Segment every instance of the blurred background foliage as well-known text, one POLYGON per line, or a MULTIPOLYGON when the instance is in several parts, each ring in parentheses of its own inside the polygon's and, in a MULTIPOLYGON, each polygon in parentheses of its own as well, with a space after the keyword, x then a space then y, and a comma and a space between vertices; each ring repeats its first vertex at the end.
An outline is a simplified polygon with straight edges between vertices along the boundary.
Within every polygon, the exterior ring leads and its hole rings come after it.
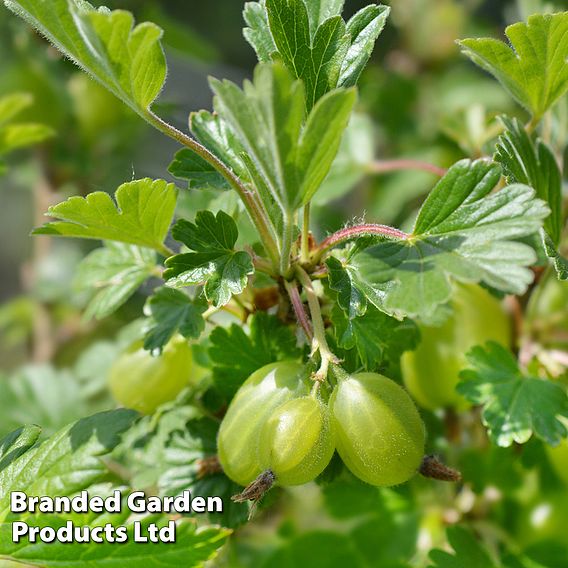
MULTIPOLYGON (((27 26, 0 7, 0 96, 16 92, 31 93, 34 103, 21 112, 21 120, 47 125, 56 134, 31 150, 19 150, 6 158, 7 170, 0 180, 0 435, 25 422, 41 423, 46 434, 77 418, 113 406, 106 388, 106 371, 119 352, 137 335, 137 318, 152 287, 147 285, 114 315, 101 321, 85 321, 81 313, 89 298, 75 277, 79 262, 95 245, 79 241, 29 237, 30 230, 41 223, 48 206, 74 194, 83 195, 96 190, 113 191, 122 182, 141 177, 164 178, 176 145, 154 131, 35 35, 27 26)), ((418 479, 402 487, 382 491, 355 481, 344 472, 332 483, 291 489, 283 500, 275 490, 257 521, 241 527, 219 563, 226 566, 400 567, 429 565, 429 550, 450 545, 472 564, 453 563, 446 555, 436 562, 440 568, 506 566, 568 568, 568 495, 559 471, 568 469, 568 456, 556 470, 539 441, 530 442, 523 450, 491 448, 481 430, 470 429, 466 439, 443 436, 449 429, 440 416, 426 414, 430 449, 441 453, 462 470, 467 483, 461 488, 418 479), (471 532, 484 536, 484 550, 470 538, 471 532)), ((359 106, 314 213, 320 237, 364 212, 368 221, 408 226, 419 203, 437 180, 433 173, 417 170, 379 174, 382 165, 393 159, 421 160, 445 168, 460 158, 486 155, 499 130, 495 117, 504 112, 524 118, 496 82, 459 55, 454 39, 475 36, 503 37, 503 27, 532 13, 566 7, 538 0, 393 0, 392 15, 361 82, 359 106)), ((256 57, 242 37, 241 1, 200 2, 181 0, 108 0, 106 6, 131 10, 139 21, 151 20, 163 27, 170 75, 156 110, 184 129, 189 111, 212 106, 208 75, 239 81, 250 76, 256 57)), ((179 486, 196 444, 186 411, 165 409, 158 439, 180 433, 159 461, 151 445, 135 455, 147 482, 171 483, 172 470, 179 486)), ((179 202, 180 214, 189 219, 202 207, 230 209, 234 205, 211 194, 184 189, 179 202)), ((564 102, 558 108, 553 135, 557 149, 566 147, 568 108, 564 102)), ((364 0, 346 0, 347 16, 368 3, 364 0)), ((243 510, 230 509, 234 526, 243 520, 243 510)))

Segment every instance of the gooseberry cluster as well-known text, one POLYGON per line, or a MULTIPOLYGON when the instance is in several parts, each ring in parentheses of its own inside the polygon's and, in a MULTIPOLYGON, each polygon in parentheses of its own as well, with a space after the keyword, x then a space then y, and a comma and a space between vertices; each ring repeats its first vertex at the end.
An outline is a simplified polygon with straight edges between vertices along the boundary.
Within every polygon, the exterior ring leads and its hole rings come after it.
POLYGON ((377 486, 390 486, 405 482, 417 472, 424 454, 425 428, 415 405, 405 390, 393 381, 377 373, 362 373, 350 375, 340 371, 333 373, 336 383, 330 396, 326 397, 324 389, 314 388, 303 366, 294 362, 280 362, 265 366, 254 373, 246 380, 232 401, 222 423, 218 438, 219 459, 226 474, 240 485, 249 485, 267 472, 271 472, 273 482, 280 485, 299 485, 315 479, 327 467, 336 449, 347 467, 360 479, 377 486))

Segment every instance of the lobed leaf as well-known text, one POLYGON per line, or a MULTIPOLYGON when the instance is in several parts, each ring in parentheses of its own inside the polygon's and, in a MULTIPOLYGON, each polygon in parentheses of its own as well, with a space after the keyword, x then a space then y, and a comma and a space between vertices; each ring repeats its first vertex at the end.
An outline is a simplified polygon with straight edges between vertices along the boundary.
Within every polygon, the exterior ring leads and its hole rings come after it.
POLYGON ((451 279, 467 282, 480 282, 504 292, 523 293, 534 276, 527 267, 535 262, 536 256, 532 247, 517 241, 523 237, 537 233, 542 227, 543 220, 550 212, 544 201, 535 198, 535 190, 523 185, 511 185, 496 193, 491 193, 500 178, 500 168, 488 162, 463 160, 454 165, 435 187, 421 208, 412 235, 403 240, 382 242, 368 246, 364 241, 340 267, 332 260, 336 283, 342 281, 340 295, 358 302, 365 298, 379 309, 395 316, 416 316, 426 320, 433 318, 438 306, 447 302, 451 293, 451 279), (337 270, 346 272, 343 276, 337 270))
POLYGON ((474 404, 479 404, 483 406, 482 420, 488 431, 491 438, 498 446, 507 447, 515 442, 521 444, 526 443, 533 434, 551 445, 555 445, 568 435, 568 431, 560 419, 561 417, 568 418, 568 395, 562 387, 546 379, 522 375, 514 356, 502 346, 494 342, 488 342, 485 347, 476 346, 467 355, 470 368, 459 373, 462 379, 456 390, 474 404))
POLYGON ((162 349, 174 335, 178 332, 188 339, 197 339, 205 329, 205 322, 202 315, 206 308, 203 304, 199 304, 193 301, 183 292, 163 286, 149 298, 146 304, 150 317, 150 323, 144 339, 144 348, 151 351, 155 349, 162 349))
POLYGON ((173 229, 173 237, 195 252, 178 254, 167 259, 164 275, 168 286, 176 288, 204 284, 205 297, 217 307, 227 304, 233 295, 241 293, 246 286, 248 276, 254 272, 251 256, 247 252, 234 250, 238 235, 237 225, 231 217, 222 211, 218 212, 216 217, 211 211, 199 211, 196 216, 195 224, 184 220, 178 221, 173 229))
POLYGON ((298 358, 300 353, 296 345, 296 338, 293 332, 276 317, 259 311, 251 318, 248 333, 240 326, 233 324, 228 328, 217 327, 212 332, 210 337, 211 345, 209 355, 213 365, 213 376, 215 385, 229 400, 248 376, 261 367, 275 361, 298 358))
POLYGON ((350 318, 339 304, 334 306, 331 317, 334 327, 338 343, 342 348, 349 349, 355 348, 366 370, 377 370, 389 361, 397 362, 404 351, 415 349, 418 344, 419 332, 415 323, 408 319, 401 321, 389 316, 373 306, 368 306, 364 314, 350 318))
POLYGON ((533 120, 539 120, 547 110, 553 106, 568 90, 568 12, 552 14, 536 14, 529 17, 527 23, 520 22, 507 27, 505 32, 510 42, 510 46, 501 41, 489 38, 475 39, 465 39, 458 42, 463 53, 501 82, 513 97, 533 115, 533 120))
POLYGON ((122 10, 111 11, 104 7, 96 9, 84 0, 3 0, 6 6, 25 20, 62 52, 135 111, 143 116, 147 115, 150 106, 162 90, 166 75, 166 61, 160 42, 162 30, 153 23, 144 23, 134 26, 133 14, 122 10))
POLYGON ((49 208, 47 215, 59 219, 33 231, 34 235, 45 235, 97 239, 123 242, 153 249, 163 254, 167 254, 164 244, 174 213, 177 197, 177 191, 174 185, 161 180, 152 180, 147 178, 122 184, 115 193, 116 204, 106 192, 94 192, 84 198, 76 196, 70 198, 66 201, 49 208))

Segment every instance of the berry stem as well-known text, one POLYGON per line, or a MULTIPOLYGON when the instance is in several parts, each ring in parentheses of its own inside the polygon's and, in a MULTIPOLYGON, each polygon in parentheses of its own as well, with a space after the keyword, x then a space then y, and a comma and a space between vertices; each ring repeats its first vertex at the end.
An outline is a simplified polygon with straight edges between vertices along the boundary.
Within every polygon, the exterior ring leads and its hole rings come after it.
POLYGON ((322 382, 326 380, 330 364, 339 362, 337 358, 331 351, 328 345, 325 335, 325 328, 321 312, 319 301, 310 278, 303 268, 297 265, 296 272, 298 278, 306 293, 313 326, 312 355, 319 351, 321 359, 320 367, 314 375, 314 380, 322 382))

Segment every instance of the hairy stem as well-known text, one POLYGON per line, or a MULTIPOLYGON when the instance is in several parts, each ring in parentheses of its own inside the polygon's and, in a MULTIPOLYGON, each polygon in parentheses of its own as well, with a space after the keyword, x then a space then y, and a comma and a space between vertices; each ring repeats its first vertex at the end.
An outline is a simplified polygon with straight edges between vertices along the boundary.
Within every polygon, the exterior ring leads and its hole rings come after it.
POLYGON ((218 171, 238 194, 257 229, 273 264, 276 268, 279 263, 279 254, 277 245, 267 213, 255 194, 247 189, 232 171, 206 148, 192 138, 166 122, 149 110, 146 116, 148 122, 163 133, 195 152, 218 171))
POLYGON ((307 263, 309 260, 310 246, 310 204, 308 203, 304 206, 303 215, 303 224, 301 240, 301 246, 300 261, 303 263, 307 263))
POLYGON ((364 236, 381 236, 386 238, 402 240, 407 239, 409 235, 395 228, 389 226, 377 224, 363 224, 342 229, 331 235, 319 244, 317 248, 312 255, 312 265, 318 264, 325 253, 333 248, 356 238, 364 236))
POLYGON ((284 284, 287 291, 295 314, 298 322, 302 328, 308 339, 311 343, 313 340, 313 330, 299 293, 296 281, 289 282, 285 280, 284 284))
POLYGON ((338 363, 337 357, 331 351, 328 345, 325 335, 325 328, 322 316, 318 297, 314 290, 312 282, 305 270, 298 265, 296 271, 298 278, 306 293, 313 326, 312 354, 319 350, 321 360, 320 367, 314 376, 314 380, 322 382, 326 380, 330 364, 338 363))
POLYGON ((294 228, 293 215, 286 213, 283 220, 283 232, 281 241, 280 258, 280 274, 286 276, 290 267, 290 260, 292 248, 294 228))
POLYGON ((416 170, 428 172, 441 177, 446 174, 447 170, 429 163, 417 160, 409 159, 397 159, 395 160, 377 160, 368 165, 367 171, 372 174, 381 174, 404 170, 416 170))

